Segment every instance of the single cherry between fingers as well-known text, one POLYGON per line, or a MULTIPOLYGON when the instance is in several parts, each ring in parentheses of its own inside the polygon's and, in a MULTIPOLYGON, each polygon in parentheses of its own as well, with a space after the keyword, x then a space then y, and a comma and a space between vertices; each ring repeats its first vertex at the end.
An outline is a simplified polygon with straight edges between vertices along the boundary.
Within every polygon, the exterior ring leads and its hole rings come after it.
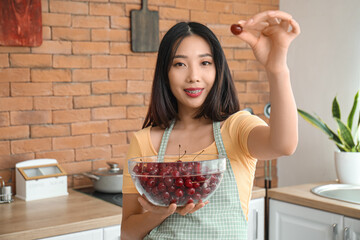
POLYGON ((231 27, 231 32, 235 35, 239 35, 243 30, 244 29, 240 26, 242 25, 236 24, 232 24, 231 27))

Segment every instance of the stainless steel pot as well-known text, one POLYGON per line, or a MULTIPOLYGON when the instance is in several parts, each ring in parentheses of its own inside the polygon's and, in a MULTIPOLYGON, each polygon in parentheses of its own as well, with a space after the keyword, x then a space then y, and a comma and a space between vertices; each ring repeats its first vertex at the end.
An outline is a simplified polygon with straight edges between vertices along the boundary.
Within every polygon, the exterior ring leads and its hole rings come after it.
POLYGON ((118 164, 114 162, 107 162, 107 163, 110 167, 110 169, 105 168, 101 168, 95 171, 88 173, 84 173, 82 174, 90 178, 94 183, 94 187, 96 191, 107 193, 121 193, 122 191, 123 177, 123 170, 118 168, 118 164))

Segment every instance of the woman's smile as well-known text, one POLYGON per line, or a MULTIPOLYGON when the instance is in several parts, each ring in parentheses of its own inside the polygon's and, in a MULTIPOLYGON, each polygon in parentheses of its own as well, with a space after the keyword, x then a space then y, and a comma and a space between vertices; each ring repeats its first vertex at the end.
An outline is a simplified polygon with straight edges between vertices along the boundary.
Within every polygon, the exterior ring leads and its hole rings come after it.
POLYGON ((205 88, 186 88, 188 89, 184 89, 185 93, 190 97, 195 98, 201 95, 204 89, 205 88))

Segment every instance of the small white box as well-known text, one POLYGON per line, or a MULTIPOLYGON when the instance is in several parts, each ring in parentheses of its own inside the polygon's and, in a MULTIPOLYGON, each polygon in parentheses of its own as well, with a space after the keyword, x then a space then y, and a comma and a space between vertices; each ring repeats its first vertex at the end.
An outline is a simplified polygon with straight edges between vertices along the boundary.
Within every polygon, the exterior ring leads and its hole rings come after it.
POLYGON ((67 186, 67 176, 66 174, 55 159, 35 159, 21 162, 16 164, 16 197, 28 201, 59 196, 68 195, 67 186))

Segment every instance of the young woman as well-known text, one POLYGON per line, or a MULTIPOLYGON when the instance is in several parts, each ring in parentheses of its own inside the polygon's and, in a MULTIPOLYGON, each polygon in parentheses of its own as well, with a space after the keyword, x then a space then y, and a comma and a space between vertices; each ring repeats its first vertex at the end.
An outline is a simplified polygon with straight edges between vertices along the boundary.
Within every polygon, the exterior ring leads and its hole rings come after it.
POLYGON ((297 145, 297 112, 290 82, 289 70, 286 61, 287 52, 291 42, 300 32, 299 26, 288 13, 278 11, 268 11, 257 14, 247 21, 239 21, 244 30, 237 36, 251 46, 257 59, 265 68, 269 80, 272 109, 269 127, 259 118, 239 109, 237 95, 223 51, 217 38, 207 27, 198 23, 178 23, 167 32, 160 44, 149 109, 142 130, 134 134, 128 153, 128 158, 165 154, 179 154, 179 144, 185 153, 221 154, 227 156, 227 169, 218 190, 207 202, 190 203, 183 207, 177 207, 174 203, 167 207, 154 206, 138 193, 128 173, 127 163, 124 167, 122 239, 247 239, 247 214, 257 159, 272 159, 293 153, 297 145))

